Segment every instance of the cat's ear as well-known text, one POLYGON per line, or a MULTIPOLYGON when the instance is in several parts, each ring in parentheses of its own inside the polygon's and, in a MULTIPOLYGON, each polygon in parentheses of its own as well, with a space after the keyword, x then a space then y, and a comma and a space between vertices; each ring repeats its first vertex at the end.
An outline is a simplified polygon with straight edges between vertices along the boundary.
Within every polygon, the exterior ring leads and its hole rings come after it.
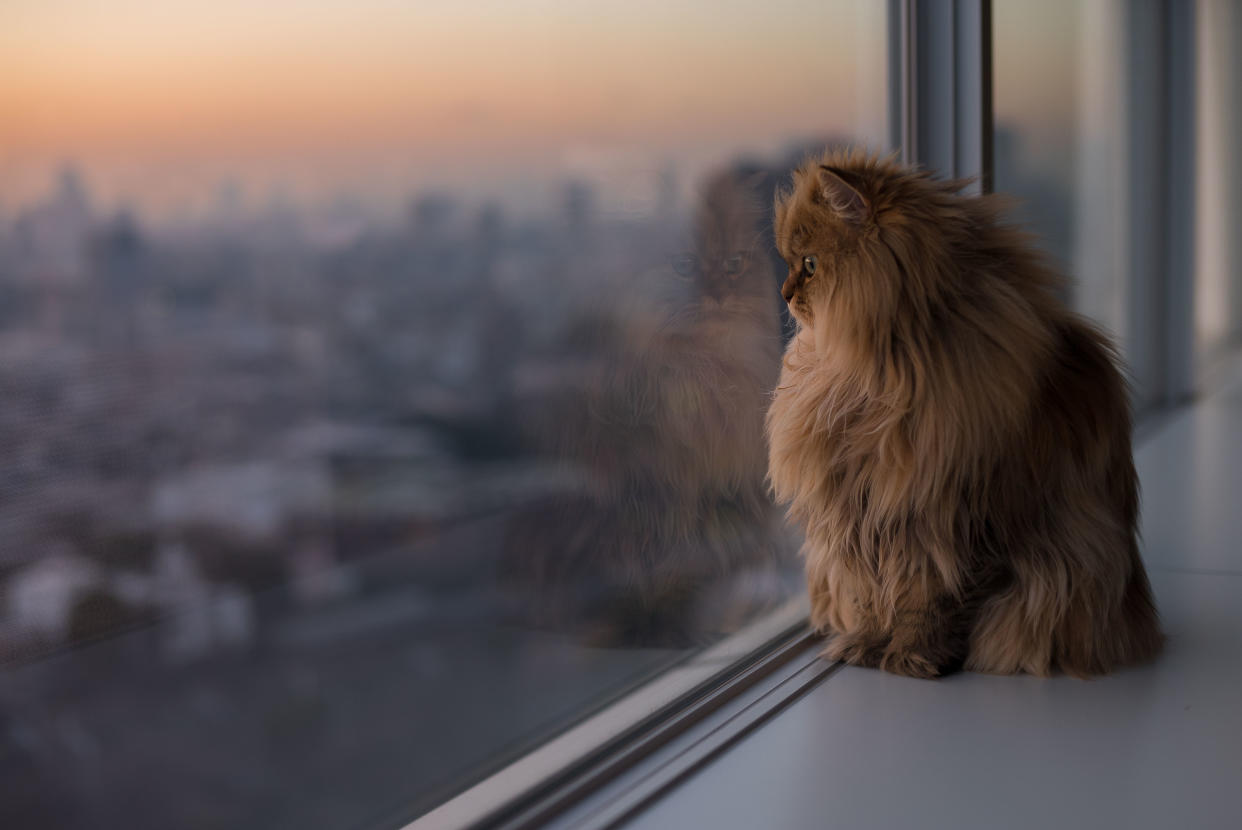
POLYGON ((818 171, 818 197, 826 205, 849 223, 857 225, 862 224, 868 216, 870 206, 868 200, 855 186, 848 182, 841 172, 822 164, 818 171))

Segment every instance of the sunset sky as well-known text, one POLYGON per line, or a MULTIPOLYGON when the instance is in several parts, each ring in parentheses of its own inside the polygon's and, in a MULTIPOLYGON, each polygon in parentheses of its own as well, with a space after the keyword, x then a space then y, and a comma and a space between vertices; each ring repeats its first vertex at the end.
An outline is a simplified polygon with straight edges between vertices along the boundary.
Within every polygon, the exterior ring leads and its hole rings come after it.
POLYGON ((883 136, 884 4, 860 0, 684 3, 625 0, 586 4, 537 0, 478 2, 385 0, 5 0, 0 11, 0 201, 11 205, 45 192, 51 171, 65 160, 75 161, 103 197, 161 204, 193 199, 228 178, 257 193, 278 186, 299 194, 370 193, 395 196, 425 186, 486 190, 488 183, 583 173, 583 168, 694 161, 748 149, 770 151, 791 141, 840 132, 874 140, 883 136))

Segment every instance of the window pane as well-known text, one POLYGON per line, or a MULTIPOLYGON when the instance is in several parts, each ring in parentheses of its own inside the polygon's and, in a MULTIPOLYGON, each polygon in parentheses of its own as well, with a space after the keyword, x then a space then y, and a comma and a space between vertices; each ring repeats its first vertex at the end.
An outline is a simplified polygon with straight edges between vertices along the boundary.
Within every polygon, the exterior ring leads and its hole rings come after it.
POLYGON ((1223 357, 1226 362, 1242 341, 1242 246, 1238 243, 1237 230, 1242 224, 1242 166, 1236 150, 1242 137, 1242 59, 1237 48, 1242 39, 1242 5, 1226 0, 1206 0, 1194 6, 1196 99, 1193 103, 1196 163, 1195 170, 1195 292, 1194 315, 1197 362, 1210 378, 1223 357))
POLYGON ((1047 251, 1063 266, 1072 268, 1079 239, 1075 190, 1082 142, 1079 138, 1083 57, 1081 4, 1072 0, 1057 0, 1041 5, 1002 0, 994 5, 994 104, 996 129, 994 141, 995 190, 1018 197, 1015 216, 1038 233, 1047 251))
POLYGON ((396 4, 375 0, 264 5, 233 0, 8 3, 0 13, 0 582, 0 797, 10 826, 353 826, 411 818, 594 709, 800 590, 795 538, 767 497, 761 419, 782 343, 780 279, 768 232, 772 189, 805 150, 844 140, 878 146, 885 134, 884 5, 869 2, 396 4))
POLYGON ((1017 197, 1016 218, 1038 234, 1050 256, 1071 276, 1070 298, 1075 309, 1094 319, 1117 339, 1133 381, 1136 405, 1141 408, 1158 398, 1163 361, 1158 312, 1161 261, 1159 171, 1163 158, 1159 71, 1162 19, 1158 9, 1104 0, 1086 3, 1064 0, 1035 4, 1004 0, 994 4, 995 190, 1017 197))

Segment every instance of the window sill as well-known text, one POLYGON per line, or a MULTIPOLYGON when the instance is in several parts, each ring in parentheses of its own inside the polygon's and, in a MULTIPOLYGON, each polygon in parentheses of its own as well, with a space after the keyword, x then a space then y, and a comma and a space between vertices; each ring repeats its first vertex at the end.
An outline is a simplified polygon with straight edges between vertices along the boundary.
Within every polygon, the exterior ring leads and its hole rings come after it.
POLYGON ((405 830, 439 830, 450 827, 541 825, 588 801, 599 806, 601 791, 612 791, 628 774, 640 768, 646 778, 663 767, 656 757, 677 757, 699 737, 758 694, 765 693, 813 660, 815 648, 806 620, 809 605, 801 595, 723 641, 695 655, 406 826, 405 830))

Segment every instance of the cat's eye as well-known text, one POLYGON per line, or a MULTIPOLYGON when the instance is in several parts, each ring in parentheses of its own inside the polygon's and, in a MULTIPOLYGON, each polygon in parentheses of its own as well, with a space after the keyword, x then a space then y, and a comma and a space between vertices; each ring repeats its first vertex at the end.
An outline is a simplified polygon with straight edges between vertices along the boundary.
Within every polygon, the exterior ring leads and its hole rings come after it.
POLYGON ((813 255, 803 256, 802 263, 802 268, 804 273, 807 277, 811 277, 816 273, 817 267, 817 258, 813 255))
POLYGON ((698 257, 692 253, 683 253, 672 258, 672 265, 675 272, 681 276, 686 277, 694 276, 698 271, 698 257))
POLYGON ((745 267, 745 258, 744 254, 738 253, 724 259, 723 263, 723 270, 726 275, 732 277, 739 275, 745 267))

